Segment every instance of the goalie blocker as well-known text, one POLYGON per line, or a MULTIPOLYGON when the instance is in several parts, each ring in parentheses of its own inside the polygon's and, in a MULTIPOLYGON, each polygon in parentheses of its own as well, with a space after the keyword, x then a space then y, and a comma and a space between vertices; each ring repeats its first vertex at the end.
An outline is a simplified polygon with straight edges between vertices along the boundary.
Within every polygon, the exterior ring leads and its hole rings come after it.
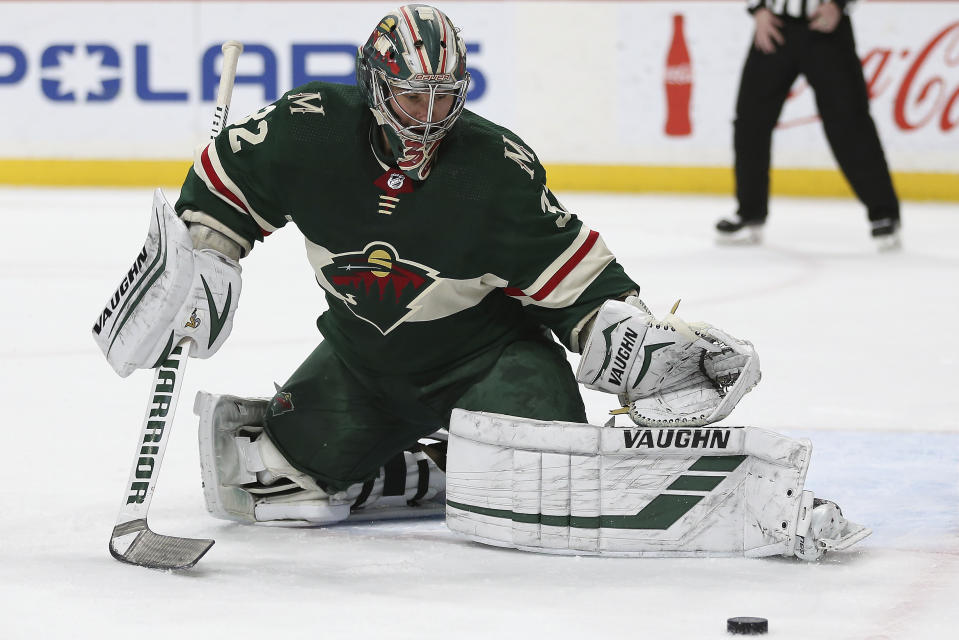
POLYGON ((845 519, 835 503, 817 499, 803 487, 812 449, 809 440, 794 440, 766 430, 749 427, 625 428, 537 421, 495 414, 455 410, 451 421, 447 469, 447 525, 453 530, 481 543, 533 551, 566 554, 666 557, 687 556, 797 556, 808 561, 818 559, 826 551, 843 549, 866 537, 872 531, 845 519))
POLYGON ((195 247, 187 226, 176 214, 158 188, 154 194, 153 209, 147 239, 133 264, 101 311, 92 329, 94 339, 118 375, 125 377, 137 369, 158 367, 185 337, 195 342, 190 356, 207 359, 218 350, 230 333, 241 289, 241 268, 236 261, 213 249, 195 247))

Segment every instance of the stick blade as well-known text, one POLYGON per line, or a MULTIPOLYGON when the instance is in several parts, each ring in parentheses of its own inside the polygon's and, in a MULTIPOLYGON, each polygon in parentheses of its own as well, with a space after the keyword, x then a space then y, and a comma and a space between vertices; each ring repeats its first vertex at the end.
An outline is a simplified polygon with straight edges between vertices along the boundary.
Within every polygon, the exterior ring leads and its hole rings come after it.
POLYGON ((149 527, 145 518, 115 525, 109 547, 111 555, 119 561, 152 569, 171 570, 187 569, 193 567, 215 543, 212 539, 196 539, 162 535, 153 532, 149 527))

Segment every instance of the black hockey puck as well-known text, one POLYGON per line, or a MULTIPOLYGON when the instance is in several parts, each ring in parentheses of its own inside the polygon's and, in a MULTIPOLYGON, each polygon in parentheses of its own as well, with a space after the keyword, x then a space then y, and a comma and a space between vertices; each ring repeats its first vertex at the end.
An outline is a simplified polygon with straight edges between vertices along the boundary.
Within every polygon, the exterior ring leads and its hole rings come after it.
POLYGON ((758 635, 768 633, 768 619, 757 617, 734 617, 727 620, 727 632, 732 634, 743 635, 758 635))

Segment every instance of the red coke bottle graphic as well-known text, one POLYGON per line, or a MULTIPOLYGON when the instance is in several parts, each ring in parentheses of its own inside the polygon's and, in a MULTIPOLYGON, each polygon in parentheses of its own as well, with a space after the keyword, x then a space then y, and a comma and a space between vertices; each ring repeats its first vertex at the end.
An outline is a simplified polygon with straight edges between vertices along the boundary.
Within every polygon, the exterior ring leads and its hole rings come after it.
POLYGON ((667 107, 667 119, 665 125, 665 133, 669 136, 686 136, 691 134, 692 128, 690 117, 690 108, 692 88, 692 74, 689 54, 684 37, 684 18, 682 14, 674 14, 672 39, 666 60, 665 79, 665 87, 667 107))

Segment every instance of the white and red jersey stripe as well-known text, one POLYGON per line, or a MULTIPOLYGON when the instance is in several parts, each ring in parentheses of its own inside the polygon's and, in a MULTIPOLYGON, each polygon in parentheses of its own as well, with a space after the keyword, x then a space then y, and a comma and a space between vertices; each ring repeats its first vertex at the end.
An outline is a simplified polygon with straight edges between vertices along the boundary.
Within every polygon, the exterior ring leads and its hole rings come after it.
POLYGON ((240 212, 250 216, 267 235, 277 229, 272 225, 257 212, 237 184, 230 178, 221 162, 214 142, 211 142, 198 151, 194 160, 194 169, 196 173, 203 181, 211 192, 240 212))
POLYGON ((597 232, 583 226, 571 245, 549 265, 533 283, 524 289, 513 287, 504 288, 505 293, 519 300, 524 306, 529 304, 549 308, 563 308, 573 305, 580 296, 589 286, 615 258, 597 232))

